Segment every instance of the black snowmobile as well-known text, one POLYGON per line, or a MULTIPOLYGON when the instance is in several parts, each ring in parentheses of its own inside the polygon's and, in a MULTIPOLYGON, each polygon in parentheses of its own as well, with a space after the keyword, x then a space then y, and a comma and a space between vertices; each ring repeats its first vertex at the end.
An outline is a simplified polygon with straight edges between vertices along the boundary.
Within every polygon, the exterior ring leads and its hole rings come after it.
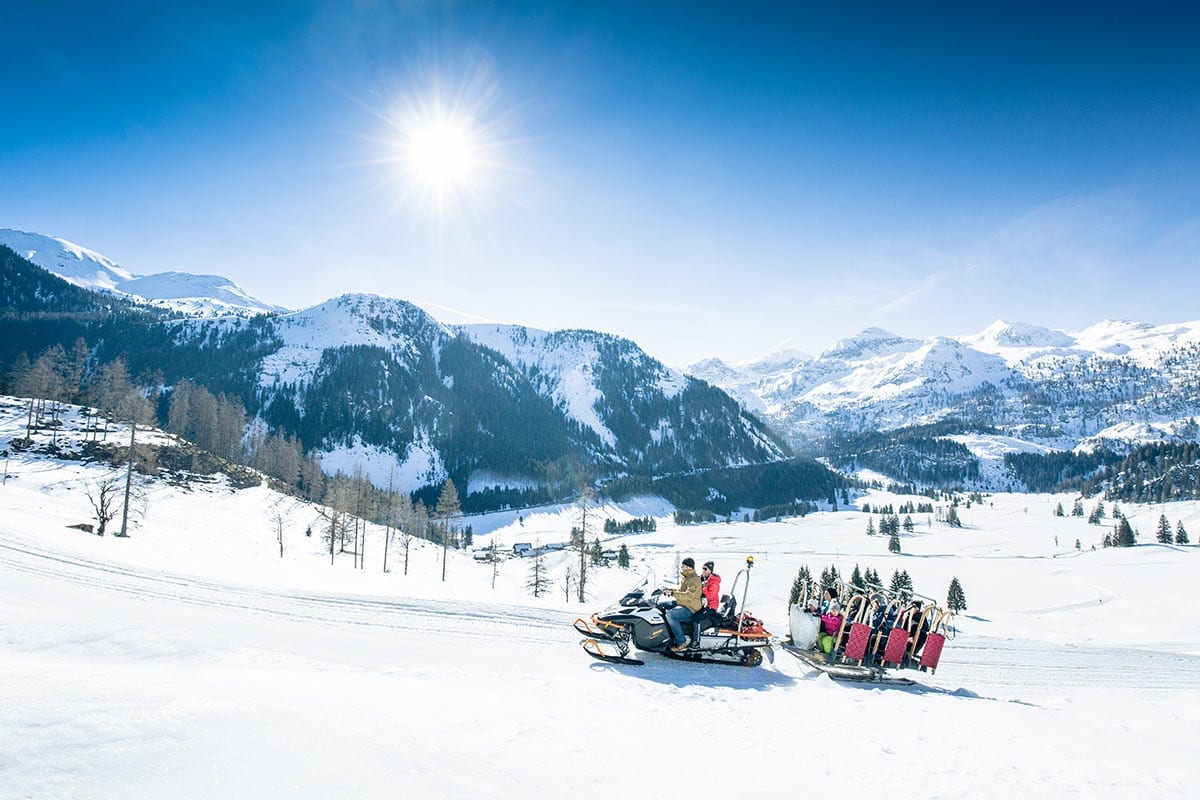
POLYGON ((740 585, 743 605, 748 592, 749 572, 753 565, 753 557, 747 557, 746 568, 737 573, 729 593, 722 596, 722 604, 717 615, 707 615, 702 621, 697 645, 681 651, 671 651, 671 635, 664 614, 677 603, 659 588, 653 588, 653 575, 649 574, 615 604, 591 616, 591 620, 577 619, 573 627, 586 637, 579 643, 590 656, 611 663, 641 665, 646 662, 630 655, 631 649, 657 653, 681 660, 751 666, 761 665, 764 656, 773 661, 772 637, 757 619, 744 612, 738 613, 737 593, 740 585))

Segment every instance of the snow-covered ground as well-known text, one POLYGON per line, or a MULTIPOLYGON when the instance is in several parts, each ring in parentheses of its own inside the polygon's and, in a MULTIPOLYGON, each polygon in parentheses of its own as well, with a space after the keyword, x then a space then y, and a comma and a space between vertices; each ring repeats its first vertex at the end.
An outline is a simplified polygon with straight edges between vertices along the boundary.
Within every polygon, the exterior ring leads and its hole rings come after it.
MULTIPOLYGON (((1200 767, 1192 756, 1200 729, 1200 596, 1193 590, 1200 548, 1145 544, 1129 550, 1090 550, 1108 529, 1051 513, 1067 496, 997 495, 959 511, 966 527, 954 530, 918 514, 898 556, 887 553, 886 538, 865 536, 867 515, 849 510, 778 522, 675 527, 663 503, 649 499, 599 511, 597 519, 659 514, 658 531, 612 539, 629 547, 636 569, 597 569, 588 604, 567 601, 561 584, 572 554, 547 556, 552 592, 537 600, 528 593, 530 559, 507 559, 497 569, 453 552, 441 582, 441 550, 420 541, 412 545, 407 576, 397 547, 382 572, 382 531, 370 529, 363 571, 344 553, 331 566, 316 508, 260 487, 235 491, 222 482, 191 488, 151 483, 145 512, 128 539, 92 536, 65 526, 90 520, 85 490, 109 468, 13 452, 0 493, 0 792, 3 798, 476 798, 590 797, 805 792, 920 797, 1193 797, 1200 767), (961 580, 969 605, 935 675, 917 675, 917 686, 884 688, 832 682, 783 653, 759 669, 687 664, 649 655, 643 668, 606 665, 585 657, 570 621, 609 602, 648 568, 669 577, 683 555, 715 560, 728 585, 748 554, 756 556, 749 605, 775 633, 785 634, 786 596, 799 566, 908 570, 920 591, 943 599, 951 577, 961 580), (275 514, 284 522, 284 555, 276 542, 275 514)), ((565 540, 576 518, 569 508, 471 518, 477 544, 565 540)), ((1200 535, 1200 502, 1121 508, 1148 543, 1161 513, 1200 535)), ((0 448, 20 433, 24 419, 0 413, 0 448)))

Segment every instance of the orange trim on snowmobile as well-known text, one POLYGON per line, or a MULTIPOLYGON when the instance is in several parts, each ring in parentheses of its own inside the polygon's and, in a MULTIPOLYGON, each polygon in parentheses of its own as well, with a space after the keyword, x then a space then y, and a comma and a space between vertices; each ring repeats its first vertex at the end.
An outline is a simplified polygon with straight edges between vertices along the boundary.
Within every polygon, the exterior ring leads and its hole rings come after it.
POLYGON ((718 629, 718 635, 724 635, 736 638, 747 639, 769 639, 773 636, 764 629, 762 633, 751 633, 743 631, 739 634, 738 630, 722 629, 718 629))

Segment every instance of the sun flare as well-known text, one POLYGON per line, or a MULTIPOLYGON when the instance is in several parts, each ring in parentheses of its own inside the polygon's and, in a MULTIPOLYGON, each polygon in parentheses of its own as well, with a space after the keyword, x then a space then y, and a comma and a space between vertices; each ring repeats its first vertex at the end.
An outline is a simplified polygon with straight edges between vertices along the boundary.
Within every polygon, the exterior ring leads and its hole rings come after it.
POLYGON ((476 142, 477 136, 468 119, 444 117, 420 122, 410 128, 402 145, 401 159, 407 173, 426 190, 439 195, 470 190, 479 166, 479 151, 476 142))
POLYGON ((487 124, 485 109, 468 103, 445 101, 437 92, 414 97, 387 117, 392 130, 386 142, 387 154, 383 160, 391 165, 389 181, 400 187, 399 201, 442 219, 483 209, 496 189, 497 172, 507 167, 500 154, 503 146, 493 125, 487 124))

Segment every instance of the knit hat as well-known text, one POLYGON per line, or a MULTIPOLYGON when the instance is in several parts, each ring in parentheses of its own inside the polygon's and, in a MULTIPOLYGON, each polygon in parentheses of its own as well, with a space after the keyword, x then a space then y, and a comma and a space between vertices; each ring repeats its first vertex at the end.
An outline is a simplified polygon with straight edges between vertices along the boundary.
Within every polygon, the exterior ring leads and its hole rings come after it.
POLYGON ((687 557, 682 560, 682 566, 694 569, 695 565, 694 561, 691 557, 687 557))

